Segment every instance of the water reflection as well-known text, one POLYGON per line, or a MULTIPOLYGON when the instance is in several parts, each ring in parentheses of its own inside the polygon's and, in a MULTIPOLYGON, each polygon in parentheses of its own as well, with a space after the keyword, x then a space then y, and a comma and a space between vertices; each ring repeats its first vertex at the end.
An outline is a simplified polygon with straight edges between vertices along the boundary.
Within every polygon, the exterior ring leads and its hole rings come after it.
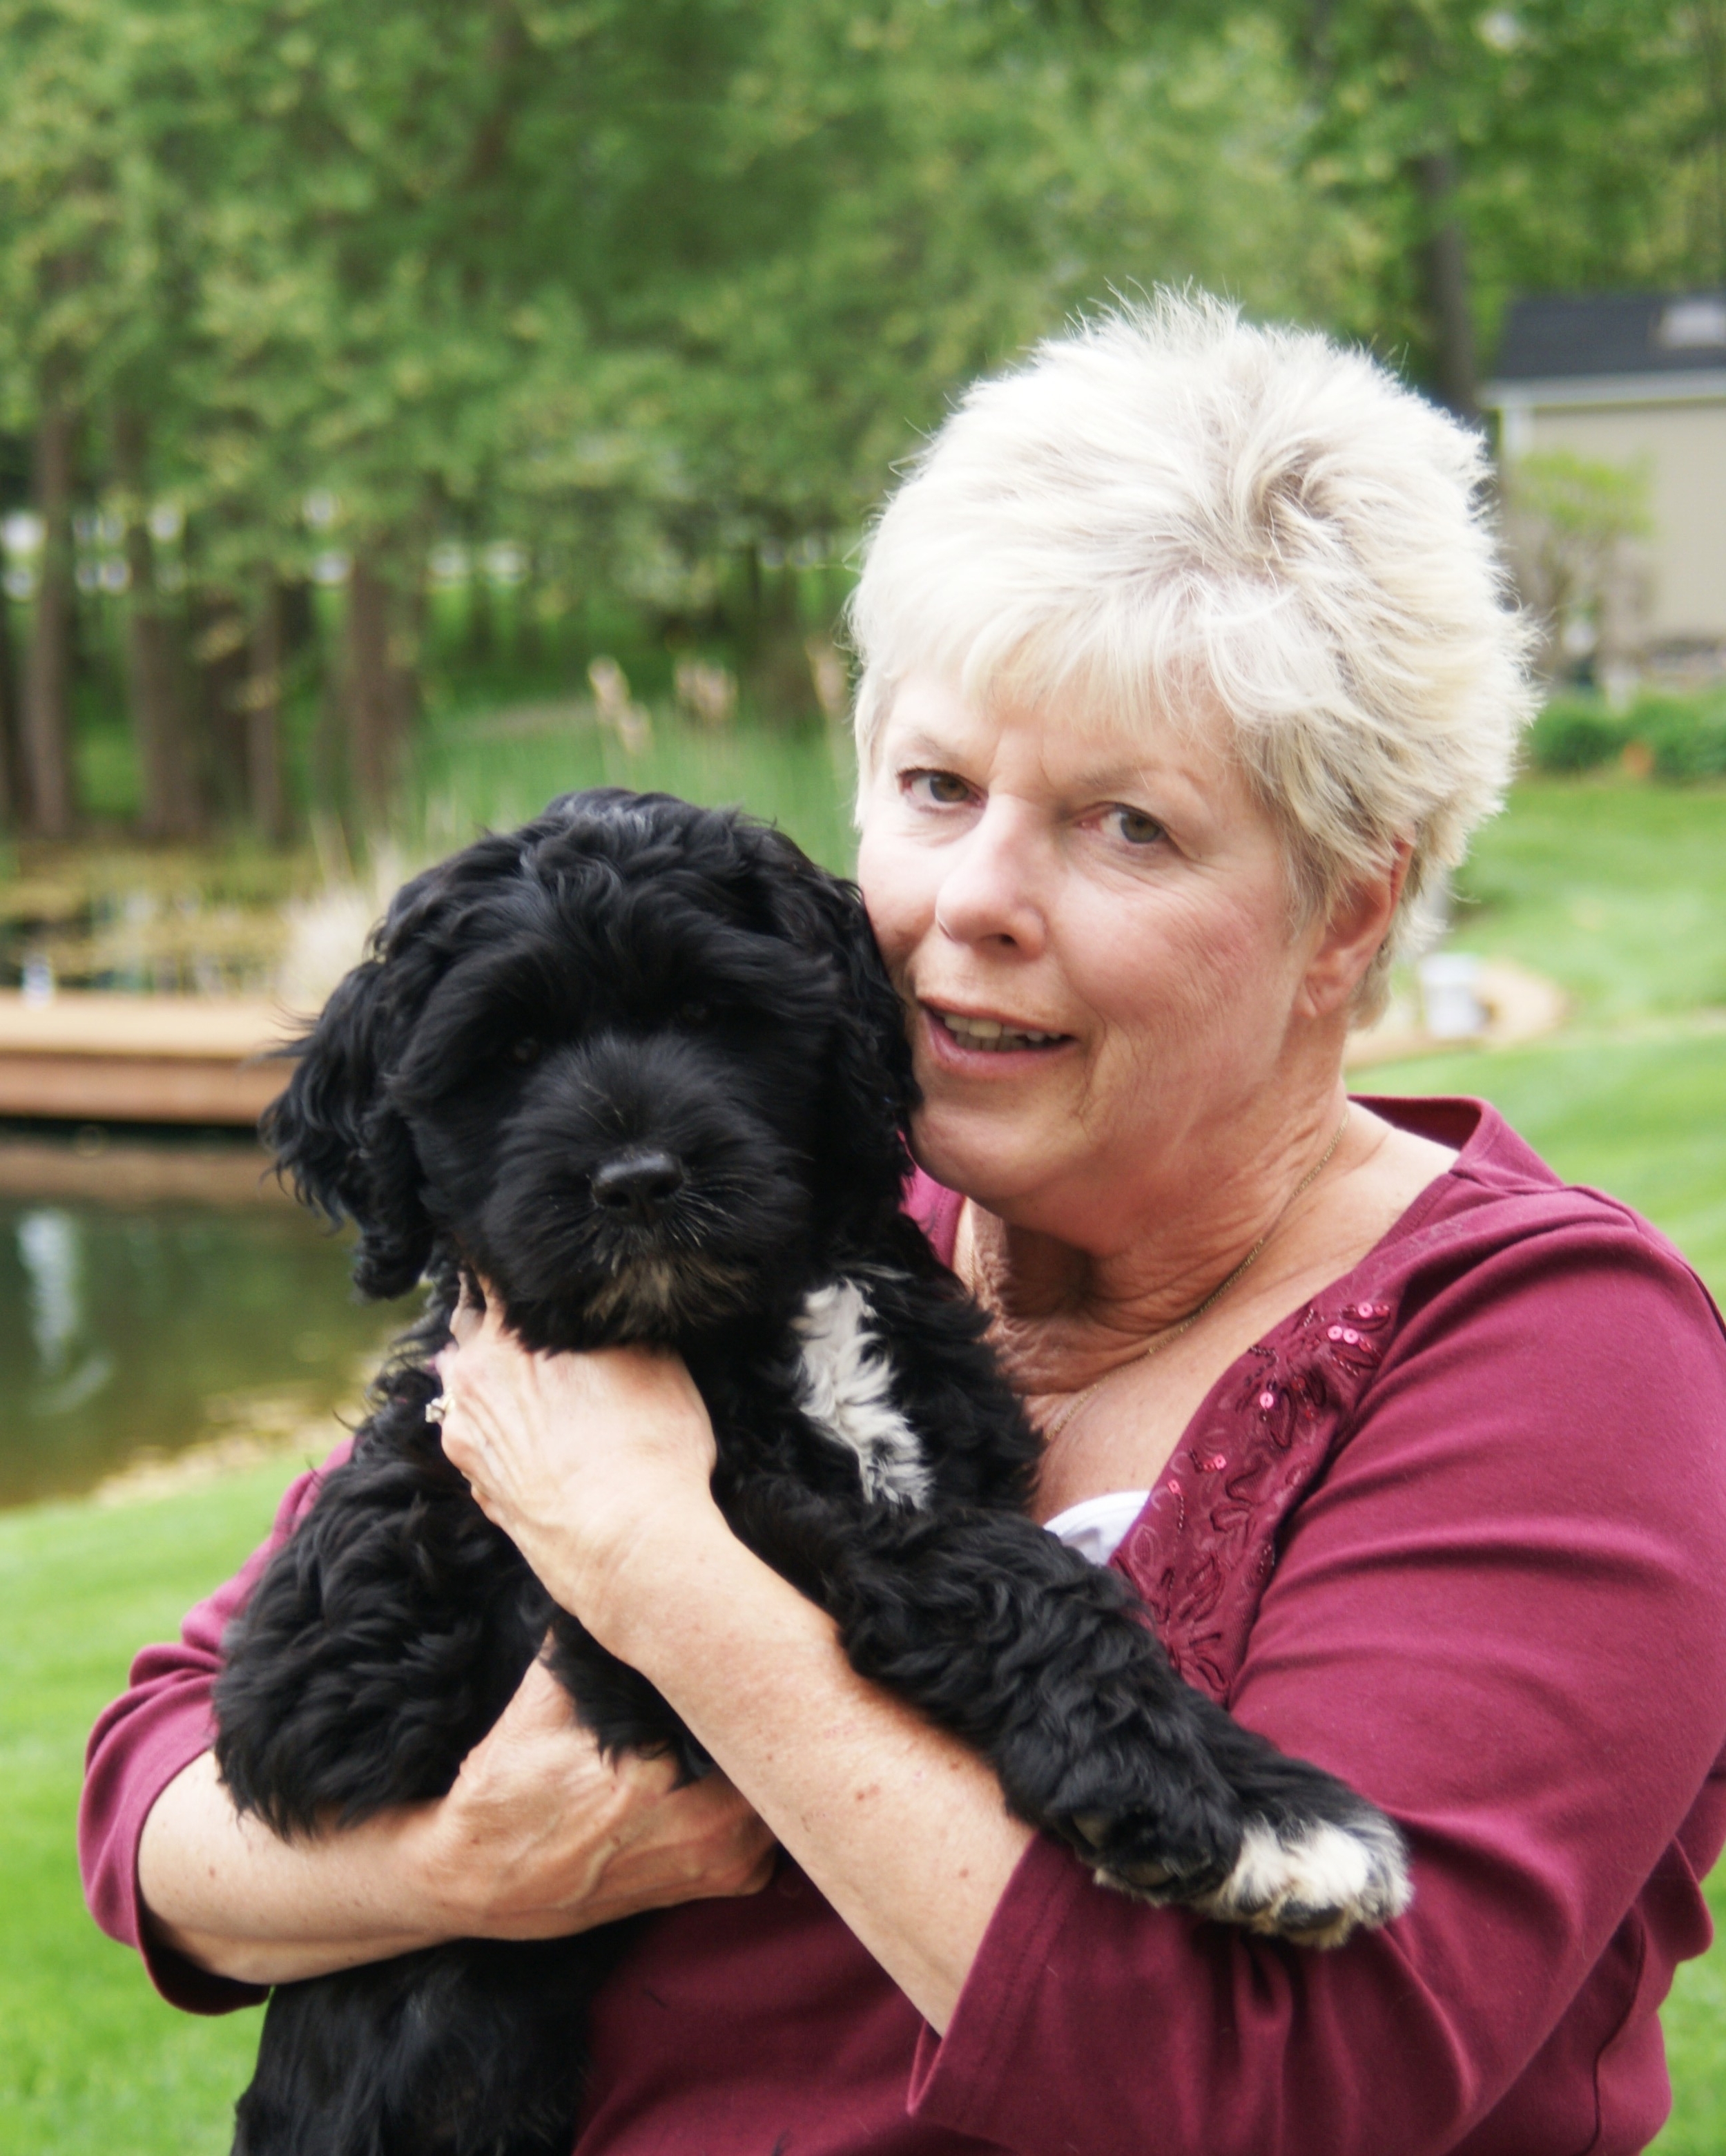
MULTIPOLYGON (((86 1490, 146 1449, 170 1452, 235 1432, 279 1434, 311 1424, 355 1395, 382 1341, 412 1314, 412 1305, 383 1310, 356 1302, 348 1282, 346 1250, 297 1209, 277 1199, 201 1205, 182 1194, 141 1201, 136 1178, 111 1177, 122 1203, 106 1204, 85 1187, 63 1198, 43 1192, 38 1172, 28 1188, 8 1196, 0 1177, 0 1505, 86 1490)), ((235 1183, 255 1187, 255 1155, 235 1183)))
POLYGON ((79 1339, 84 1329, 82 1260, 79 1224, 73 1214, 57 1208, 26 1212, 17 1223, 17 1245, 26 1277, 26 1307, 37 1354, 39 1383, 32 1402, 35 1413, 51 1415, 70 1413, 100 1390, 113 1377, 113 1358, 97 1346, 79 1339))

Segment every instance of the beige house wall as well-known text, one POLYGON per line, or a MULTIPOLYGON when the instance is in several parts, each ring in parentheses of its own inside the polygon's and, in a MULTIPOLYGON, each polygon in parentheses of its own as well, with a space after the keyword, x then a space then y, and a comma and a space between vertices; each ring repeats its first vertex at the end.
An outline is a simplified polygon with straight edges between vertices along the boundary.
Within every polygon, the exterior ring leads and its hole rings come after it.
POLYGON ((1515 454, 1561 449, 1585 459, 1623 465, 1646 461, 1651 475, 1652 539, 1637 551, 1646 571, 1647 610, 1642 629, 1650 639, 1726 639, 1726 400, 1647 405, 1535 407, 1517 415, 1515 454))

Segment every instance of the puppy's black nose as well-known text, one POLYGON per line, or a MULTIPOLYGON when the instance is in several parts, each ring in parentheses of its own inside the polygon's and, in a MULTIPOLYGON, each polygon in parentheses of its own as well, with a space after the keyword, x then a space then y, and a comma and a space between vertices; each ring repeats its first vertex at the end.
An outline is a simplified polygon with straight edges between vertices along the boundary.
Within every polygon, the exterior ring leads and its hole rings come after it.
POLYGON ((667 1201, 682 1187, 686 1178, 681 1163, 673 1154, 661 1149, 644 1149, 618 1156, 596 1170, 591 1178, 594 1201, 606 1209, 630 1214, 646 1223, 653 1220, 667 1201))

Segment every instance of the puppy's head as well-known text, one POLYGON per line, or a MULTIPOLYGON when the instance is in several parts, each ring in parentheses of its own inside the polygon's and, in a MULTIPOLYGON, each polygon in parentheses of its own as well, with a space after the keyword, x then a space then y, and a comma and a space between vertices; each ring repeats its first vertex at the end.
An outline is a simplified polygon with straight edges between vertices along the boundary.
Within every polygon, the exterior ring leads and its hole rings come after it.
POLYGON ((368 958, 332 996, 264 1130, 303 1199, 361 1229, 356 1277, 368 1294, 404 1292, 440 1252, 492 1282, 517 1331, 534 1346, 574 1347, 633 1339, 664 1341, 794 1293, 823 1251, 869 1234, 898 1204, 913 1086, 902 1015, 854 889, 818 870, 784 836, 738 815, 609 790, 563 798, 520 833, 484 839, 407 885, 393 903, 368 958))

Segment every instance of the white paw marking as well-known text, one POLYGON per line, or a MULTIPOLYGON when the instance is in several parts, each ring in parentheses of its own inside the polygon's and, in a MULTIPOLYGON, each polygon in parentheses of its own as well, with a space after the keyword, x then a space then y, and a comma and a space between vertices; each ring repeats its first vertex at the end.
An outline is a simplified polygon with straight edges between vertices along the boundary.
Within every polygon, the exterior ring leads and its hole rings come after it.
POLYGON ((879 1337, 873 1329, 873 1312, 862 1289, 853 1280, 843 1279, 810 1292, 794 1326, 802 1342, 800 1360, 801 1395, 804 1411, 825 1433, 857 1456, 864 1496, 917 1507, 927 1502, 930 1479, 918 1437, 891 1400, 888 1361, 879 1337))
POLYGON ((1207 1913, 1265 1933, 1283 1935, 1319 1947, 1341 1944, 1358 1926, 1376 1927, 1404 1912, 1412 1897, 1405 1856, 1398 1838, 1387 1824, 1365 1815, 1350 1827, 1317 1822, 1283 1839, 1262 1822, 1248 1825, 1236 1866, 1228 1879, 1204 1905, 1207 1913))

